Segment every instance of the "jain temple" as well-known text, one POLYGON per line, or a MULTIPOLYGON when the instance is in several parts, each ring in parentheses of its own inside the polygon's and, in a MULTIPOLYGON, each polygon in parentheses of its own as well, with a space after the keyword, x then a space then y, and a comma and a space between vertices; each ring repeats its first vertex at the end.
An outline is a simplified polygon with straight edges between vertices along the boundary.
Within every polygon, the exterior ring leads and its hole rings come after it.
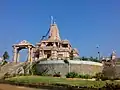
POLYGON ((28 41, 24 40, 19 43, 20 44, 15 44, 13 45, 14 53, 14 62, 19 62, 19 51, 22 49, 28 49, 28 61, 37 60, 37 59, 46 58, 48 60, 57 60, 55 59, 60 60, 69 60, 71 56, 71 54, 71 52, 73 56, 71 57, 75 57, 75 58, 79 57, 79 54, 77 49, 76 48, 72 48, 71 44, 70 44, 69 40, 62 40, 60 36, 59 31, 57 24, 53 21, 52 22, 48 31, 46 35, 42 37, 41 41, 36 44, 35 46, 29 43, 28 41))
MULTIPOLYGON (((34 45, 25 40, 21 41, 20 43, 16 44, 13 45, 13 62, 17 64, 19 67, 21 62, 20 63, 19 58, 20 56, 19 51, 23 49, 28 49, 27 61, 25 62, 29 63, 39 61, 39 63, 37 65, 37 70, 40 74, 41 73, 47 70, 46 74, 47 73, 50 74, 54 74, 56 72, 61 72, 63 76, 67 73, 70 72, 75 72, 83 74, 94 74, 103 70, 102 69, 103 64, 98 62, 87 61, 83 61, 76 58, 79 58, 79 53, 77 49, 72 47, 72 46, 69 41, 70 40, 62 40, 60 36, 58 27, 54 20, 51 20, 51 23, 48 31, 45 36, 42 37, 40 41, 41 42, 36 43, 36 45, 34 45), (67 60, 67 63, 64 61, 67 60), (69 66, 68 64, 69 62, 69 66)), ((17 66, 11 65, 12 66, 15 68, 17 66)), ((12 72, 11 70, 10 72, 12 72)))

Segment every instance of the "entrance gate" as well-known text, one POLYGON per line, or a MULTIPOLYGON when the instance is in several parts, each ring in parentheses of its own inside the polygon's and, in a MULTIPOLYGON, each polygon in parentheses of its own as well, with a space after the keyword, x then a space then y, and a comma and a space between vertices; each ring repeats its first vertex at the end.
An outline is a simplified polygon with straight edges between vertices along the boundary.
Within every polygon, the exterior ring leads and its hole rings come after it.
POLYGON ((20 53, 19 55, 20 50, 24 49, 28 49, 28 55, 26 63, 27 62, 32 62, 33 60, 33 53, 34 45, 30 44, 28 41, 24 40, 23 41, 19 42, 21 43, 15 44, 11 47, 13 47, 13 62, 17 63, 18 62, 19 62, 20 53))

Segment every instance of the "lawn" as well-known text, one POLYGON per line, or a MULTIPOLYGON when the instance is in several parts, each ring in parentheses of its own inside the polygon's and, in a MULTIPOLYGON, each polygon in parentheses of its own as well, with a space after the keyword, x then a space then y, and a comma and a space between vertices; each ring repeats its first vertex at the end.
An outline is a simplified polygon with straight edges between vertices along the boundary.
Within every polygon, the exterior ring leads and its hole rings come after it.
MULTIPOLYGON (((97 87, 101 87, 105 85, 107 83, 105 82, 110 83, 112 83, 114 82, 110 81, 97 81, 83 80, 71 80, 64 78, 59 78, 44 76, 19 76, 15 77, 7 79, 7 80, 14 81, 22 83, 43 83, 56 84, 56 83, 59 84, 66 84, 74 86, 84 86, 91 87, 92 86, 97 87)), ((116 83, 118 82, 113 81, 115 82, 113 83, 116 83)))

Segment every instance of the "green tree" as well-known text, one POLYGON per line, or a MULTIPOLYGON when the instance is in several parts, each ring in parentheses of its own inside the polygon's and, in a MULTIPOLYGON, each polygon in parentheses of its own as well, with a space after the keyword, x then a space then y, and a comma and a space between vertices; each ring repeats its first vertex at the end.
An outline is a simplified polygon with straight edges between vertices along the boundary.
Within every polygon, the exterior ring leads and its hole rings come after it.
POLYGON ((9 59, 9 55, 7 51, 5 51, 3 55, 3 60, 8 60, 9 59))
POLYGON ((96 62, 101 62, 96 58, 98 57, 94 58, 92 56, 88 59, 91 61, 96 62))
POLYGON ((87 58, 83 56, 83 57, 80 58, 84 61, 87 61, 89 59, 87 58))
POLYGON ((92 56, 88 59, 91 61, 94 61, 94 58, 92 56))

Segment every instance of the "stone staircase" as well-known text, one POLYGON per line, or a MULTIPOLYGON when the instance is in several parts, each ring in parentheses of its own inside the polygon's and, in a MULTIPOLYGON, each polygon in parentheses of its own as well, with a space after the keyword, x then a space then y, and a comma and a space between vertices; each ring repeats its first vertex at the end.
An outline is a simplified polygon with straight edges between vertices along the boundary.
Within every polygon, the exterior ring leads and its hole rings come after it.
MULTIPOLYGON (((5 65, 0 67, 0 79, 4 77, 6 73, 7 74, 11 75, 16 74, 20 74, 18 73, 20 68, 21 70, 22 68, 22 72, 25 74, 29 74, 30 69, 31 67, 31 63, 29 62, 20 62, 18 63, 10 62, 6 64, 5 65), (25 70, 24 68, 25 66, 25 70)), ((38 62, 42 60, 43 59, 45 59, 43 58, 38 60, 37 59, 34 63, 33 61, 33 64, 38 62)))
POLYGON ((24 62, 20 63, 22 62, 15 64, 17 63, 10 62, 12 63, 8 63, 0 68, 0 78, 5 77, 3 76, 7 73, 11 73, 9 74, 15 73, 18 68, 24 65, 24 62))

